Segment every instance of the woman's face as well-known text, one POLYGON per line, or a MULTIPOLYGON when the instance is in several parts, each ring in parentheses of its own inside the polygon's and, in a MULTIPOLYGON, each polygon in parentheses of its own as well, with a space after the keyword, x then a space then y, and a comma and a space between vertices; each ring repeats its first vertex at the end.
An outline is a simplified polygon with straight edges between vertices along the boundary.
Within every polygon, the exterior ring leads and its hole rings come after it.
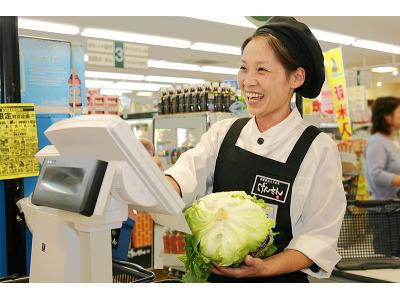
POLYGON ((386 117, 386 121, 388 124, 392 129, 393 130, 400 130, 400 106, 398 106, 393 112, 392 114, 386 117))
POLYGON ((249 112, 259 118, 266 117, 270 117, 275 114, 278 116, 290 113, 289 103, 294 90, 304 82, 304 77, 302 83, 297 83, 294 72, 287 76, 286 72, 283 66, 276 57, 273 51, 267 42, 266 38, 258 36, 252 39, 246 46, 243 52, 242 56, 240 69, 238 75, 238 82, 244 97, 245 97, 249 112))

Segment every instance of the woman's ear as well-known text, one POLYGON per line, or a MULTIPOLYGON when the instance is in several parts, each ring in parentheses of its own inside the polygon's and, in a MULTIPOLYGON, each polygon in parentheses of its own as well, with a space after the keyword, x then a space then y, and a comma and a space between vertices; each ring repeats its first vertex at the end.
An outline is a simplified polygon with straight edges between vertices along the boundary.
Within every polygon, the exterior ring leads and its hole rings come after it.
POLYGON ((391 126, 393 123, 393 114, 387 114, 389 115, 384 115, 384 120, 387 125, 391 126))
POLYGON ((299 87, 304 83, 305 79, 305 71, 303 67, 298 67, 296 70, 291 73, 290 80, 290 84, 291 88, 295 89, 299 87))

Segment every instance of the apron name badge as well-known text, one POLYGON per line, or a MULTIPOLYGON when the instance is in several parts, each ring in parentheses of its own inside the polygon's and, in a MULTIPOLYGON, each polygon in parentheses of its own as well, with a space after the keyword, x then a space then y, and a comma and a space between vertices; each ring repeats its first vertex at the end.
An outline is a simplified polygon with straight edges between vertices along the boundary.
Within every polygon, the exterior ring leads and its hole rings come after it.
POLYGON ((265 198, 283 203, 285 203, 289 189, 291 183, 259 175, 256 175, 251 194, 265 198))

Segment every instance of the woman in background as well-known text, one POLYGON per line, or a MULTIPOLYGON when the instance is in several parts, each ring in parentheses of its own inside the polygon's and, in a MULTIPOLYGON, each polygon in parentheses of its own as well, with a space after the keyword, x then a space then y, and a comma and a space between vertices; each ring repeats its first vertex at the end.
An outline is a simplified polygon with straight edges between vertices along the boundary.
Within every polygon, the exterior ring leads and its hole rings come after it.
MULTIPOLYGON (((392 97, 381 97, 376 100, 372 106, 372 134, 368 140, 365 151, 365 165, 367 184, 372 199, 379 200, 399 199, 400 181, 400 147, 396 132, 400 129, 400 98, 392 97)), ((400 242, 395 238, 389 238, 388 233, 389 228, 380 216, 390 216, 390 228, 392 237, 400 237, 400 222, 397 214, 391 214, 399 209, 396 203, 381 205, 370 208, 369 223, 373 236, 373 244, 375 253, 387 256, 400 256, 400 242)))
POLYGON ((371 136, 368 140, 365 151, 365 165, 367 184, 370 193, 373 199, 380 200, 385 200, 398 198, 398 194, 400 187, 400 145, 397 136, 397 132, 400 128, 400 98, 392 97, 380 97, 374 103, 372 107, 372 123, 371 136))

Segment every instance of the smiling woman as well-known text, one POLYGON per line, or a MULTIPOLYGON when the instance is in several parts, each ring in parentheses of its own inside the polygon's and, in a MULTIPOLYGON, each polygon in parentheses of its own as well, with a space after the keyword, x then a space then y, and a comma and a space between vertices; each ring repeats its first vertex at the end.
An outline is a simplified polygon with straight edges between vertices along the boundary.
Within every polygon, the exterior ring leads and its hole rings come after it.
POLYGON ((244 93, 249 112, 256 116, 256 122, 261 132, 266 130, 277 124, 287 117, 290 113, 290 101, 295 89, 302 85, 304 82, 305 73, 303 67, 296 68, 294 63, 290 64, 290 69, 285 68, 278 58, 279 56, 274 53, 280 50, 275 50, 269 45, 275 42, 275 44, 281 43, 271 35, 265 36, 258 36, 249 41, 245 44, 242 56, 242 62, 238 76, 239 86, 244 93))
MULTIPOLYGON (((302 119, 297 109, 290 106, 290 99, 295 92, 305 97, 314 97, 318 95, 324 81, 323 55, 320 46, 307 26, 290 17, 272 17, 267 24, 261 27, 243 43, 238 81, 252 118, 226 119, 216 123, 205 133, 197 146, 181 155, 176 164, 164 173, 174 179, 175 187, 187 204, 210 193, 241 191, 261 199, 268 205, 267 215, 276 222, 277 235, 274 244, 277 248, 276 254, 263 259, 247 255, 241 266, 220 266, 215 260, 208 282, 307 282, 307 274, 319 278, 329 277, 333 268, 340 258, 336 251, 337 240, 345 209, 346 202, 341 179, 340 159, 336 145, 328 136, 302 119), (283 194, 277 197, 271 191, 279 190, 283 194)), ((218 247, 214 244, 203 247, 218 247)))

